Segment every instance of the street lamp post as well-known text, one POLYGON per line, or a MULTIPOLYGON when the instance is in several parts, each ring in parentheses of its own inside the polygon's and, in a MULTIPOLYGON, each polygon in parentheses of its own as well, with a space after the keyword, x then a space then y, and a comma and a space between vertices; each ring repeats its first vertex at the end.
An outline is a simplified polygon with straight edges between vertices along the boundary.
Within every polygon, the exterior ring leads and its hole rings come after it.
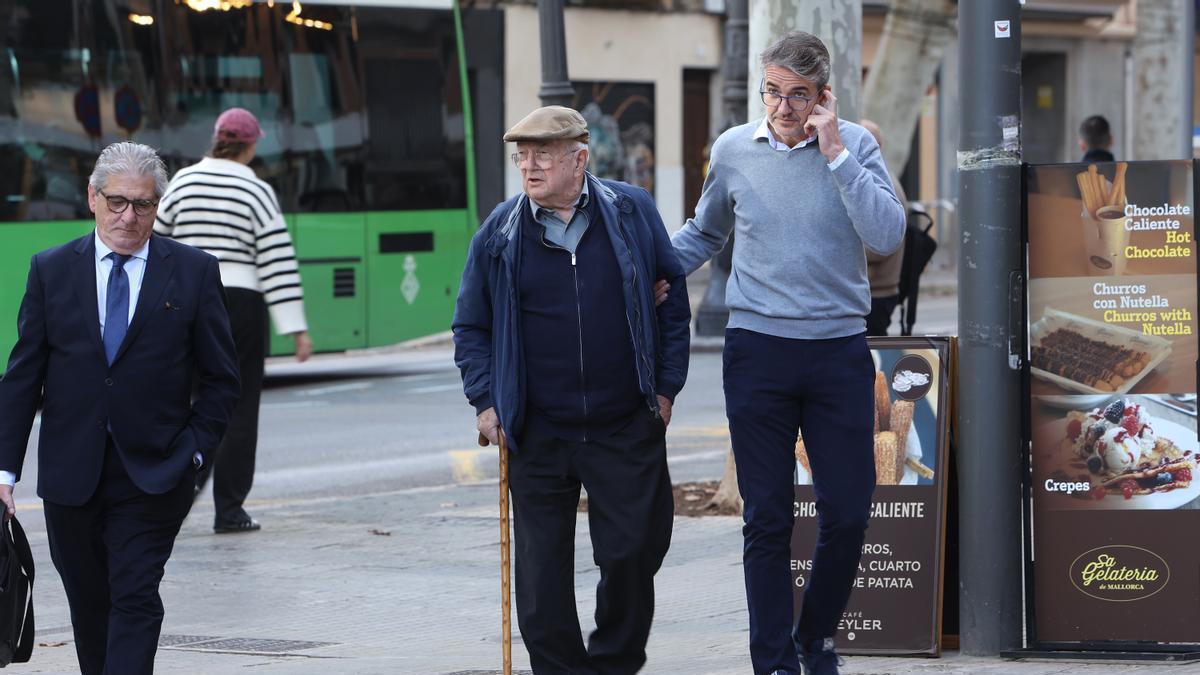
POLYGON ((962 652, 971 655, 992 655, 1021 646, 1021 482, 1023 455, 1021 427, 1021 371, 1024 355, 1024 283, 1022 265, 1020 112, 1021 108, 1021 10, 1018 0, 973 0, 959 3, 961 125, 958 158, 961 241, 958 264, 959 342, 956 443, 958 464, 960 533, 960 631, 962 652))
POLYGON ((571 106, 574 94, 568 75, 563 8, 563 0, 538 0, 540 43, 542 74, 542 82, 539 92, 542 105, 554 105, 571 106))
MULTIPOLYGON (((722 70, 724 81, 722 96, 723 100, 723 130, 745 123, 747 118, 748 28, 748 0, 727 0, 724 34, 724 56, 722 70)), ((729 311, 725 301, 725 291, 732 264, 734 237, 732 233, 725 246, 710 262, 710 276, 708 285, 697 312, 696 333, 701 336, 723 336, 728 319, 729 311)))

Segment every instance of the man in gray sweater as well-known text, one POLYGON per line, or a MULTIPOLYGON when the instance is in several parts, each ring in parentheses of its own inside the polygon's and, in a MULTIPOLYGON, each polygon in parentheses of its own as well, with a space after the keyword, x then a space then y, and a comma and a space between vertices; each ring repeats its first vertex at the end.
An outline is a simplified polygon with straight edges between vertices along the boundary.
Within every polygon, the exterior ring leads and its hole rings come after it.
POLYGON ((873 363, 865 338, 865 317, 871 308, 865 250, 887 255, 900 246, 906 221, 875 141, 861 126, 837 118, 836 99, 829 86, 829 54, 820 38, 797 31, 774 42, 761 56, 764 74, 760 88, 767 118, 725 131, 712 146, 710 168, 695 214, 671 240, 686 273, 691 273, 720 250, 733 230, 737 234, 726 298, 730 311, 724 350, 724 390, 740 489, 745 502, 744 569, 750 619, 750 648, 754 674, 797 673, 836 675, 838 660, 832 643, 858 567, 875 481, 873 451, 873 363), (814 481, 820 529, 800 618, 794 622, 791 596, 790 541, 793 525, 794 447, 798 430, 803 432, 814 481))

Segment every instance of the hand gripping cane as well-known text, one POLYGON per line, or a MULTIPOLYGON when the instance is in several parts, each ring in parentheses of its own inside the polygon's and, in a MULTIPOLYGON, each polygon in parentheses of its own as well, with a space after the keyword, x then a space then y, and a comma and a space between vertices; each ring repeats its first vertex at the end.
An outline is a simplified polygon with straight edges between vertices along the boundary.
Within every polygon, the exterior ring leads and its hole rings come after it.
MULTIPOLYGON (((502 641, 503 675, 512 675, 512 660, 510 566, 509 490, 508 461, 508 449, 505 435, 502 429, 499 434, 499 471, 500 493, 499 503, 500 513, 501 547, 502 641)), ((489 445, 489 440, 481 433, 478 438, 479 445, 485 447, 489 445)))

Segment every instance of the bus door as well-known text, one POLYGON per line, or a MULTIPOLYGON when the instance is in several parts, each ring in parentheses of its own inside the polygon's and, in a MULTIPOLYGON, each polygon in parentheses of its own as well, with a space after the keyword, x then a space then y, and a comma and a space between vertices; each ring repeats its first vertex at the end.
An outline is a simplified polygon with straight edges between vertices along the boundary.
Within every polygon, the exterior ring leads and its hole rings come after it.
MULTIPOLYGON (((313 336, 315 349, 319 351, 337 351, 367 347, 366 317, 368 289, 364 240, 365 214, 360 212, 345 213, 303 213, 286 215, 288 225, 293 237, 300 269, 309 332, 313 336)), ((291 337, 273 335, 271 354, 287 354, 295 351, 291 337)))

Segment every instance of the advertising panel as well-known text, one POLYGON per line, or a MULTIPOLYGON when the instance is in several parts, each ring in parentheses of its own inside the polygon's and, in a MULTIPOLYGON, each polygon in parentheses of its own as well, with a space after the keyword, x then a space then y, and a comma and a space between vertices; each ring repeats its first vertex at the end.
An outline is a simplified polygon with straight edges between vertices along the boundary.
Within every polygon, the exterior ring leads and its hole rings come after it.
MULTIPOLYGON (((840 652, 851 654, 939 654, 940 644, 948 424, 952 397, 950 389, 951 338, 882 338, 868 338, 876 366, 874 443, 876 480, 870 523, 855 585, 836 638, 840 652)), ((816 504, 802 430, 796 448, 795 524, 792 543, 793 594, 798 617, 818 532, 816 504)))
POLYGON ((1200 642, 1200 547, 1190 533, 1200 528, 1200 481, 1196 481, 1197 295, 1192 162, 1186 161, 1031 166, 1027 172, 1028 286, 1030 385, 1033 616, 1034 642, 1200 642))

